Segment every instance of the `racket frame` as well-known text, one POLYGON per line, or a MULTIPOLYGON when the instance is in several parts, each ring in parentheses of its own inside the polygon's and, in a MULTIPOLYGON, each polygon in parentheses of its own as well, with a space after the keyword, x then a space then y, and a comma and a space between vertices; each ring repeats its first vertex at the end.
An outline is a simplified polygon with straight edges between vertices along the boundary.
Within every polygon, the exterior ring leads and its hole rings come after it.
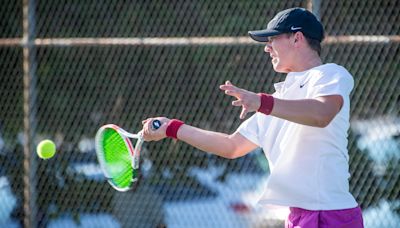
MULTIPOLYGON (((96 142, 96 152, 100 166, 108 181, 112 187, 119 191, 128 191, 132 187, 121 188, 117 186, 108 178, 112 177, 107 169, 107 165, 105 162, 104 154, 104 150, 100 142, 104 132, 108 129, 114 130, 122 138, 129 153, 131 160, 131 166, 133 170, 139 170, 139 163, 141 148, 144 140, 143 139, 142 132, 135 134, 130 133, 126 131, 122 128, 117 125, 113 124, 104 125, 97 131, 95 140, 96 142), (137 139, 136 144, 134 149, 132 144, 131 139, 137 139)), ((131 184, 137 181, 137 176, 131 180, 131 184)))
MULTIPOLYGON (((100 142, 103 136, 103 134, 107 129, 111 129, 117 132, 124 142, 127 149, 128 149, 131 160, 131 164, 133 171, 137 171, 138 174, 139 172, 140 154, 144 140, 142 131, 135 134, 127 132, 122 128, 117 125, 113 124, 106 124, 99 128, 96 134, 95 139, 96 149, 96 153, 100 166, 108 181, 111 186, 115 189, 122 192, 130 190, 132 188, 132 184, 138 180, 138 176, 132 179, 129 187, 121 188, 115 185, 110 179, 110 175, 107 169, 107 165, 105 162, 104 154, 104 150, 100 142), (134 149, 132 144, 131 139, 137 139, 134 149)), ((161 122, 158 120, 152 121, 152 130, 156 130, 161 126, 161 122)))

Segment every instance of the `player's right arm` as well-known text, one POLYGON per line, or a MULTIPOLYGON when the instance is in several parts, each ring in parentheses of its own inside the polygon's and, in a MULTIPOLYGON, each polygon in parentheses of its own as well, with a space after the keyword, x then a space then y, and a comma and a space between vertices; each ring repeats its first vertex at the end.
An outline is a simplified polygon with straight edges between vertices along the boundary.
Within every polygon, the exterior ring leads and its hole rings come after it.
MULTIPOLYGON (((191 145, 201 150, 226 158, 232 159, 240 157, 245 155, 258 147, 253 143, 249 140, 237 132, 232 134, 228 134, 205 130, 188 125, 184 123, 179 129, 177 133, 177 138, 182 141, 191 145)), ((147 141, 157 141, 167 137, 166 132, 167 125, 170 120, 163 117, 158 118, 162 122, 162 126, 156 131, 151 131, 148 123, 151 123, 150 119, 144 121, 143 132, 144 139, 147 141)))

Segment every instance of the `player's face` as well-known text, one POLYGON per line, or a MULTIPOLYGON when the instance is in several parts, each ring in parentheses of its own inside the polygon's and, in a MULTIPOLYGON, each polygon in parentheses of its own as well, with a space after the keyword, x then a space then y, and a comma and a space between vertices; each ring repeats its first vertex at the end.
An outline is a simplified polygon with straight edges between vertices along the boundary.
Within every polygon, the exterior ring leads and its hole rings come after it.
POLYGON ((266 45, 264 49, 265 52, 269 53, 269 54, 272 59, 271 61, 274 69, 276 72, 287 73, 291 71, 292 67, 292 61, 293 57, 291 56, 292 52, 291 47, 291 36, 288 34, 282 34, 270 37, 269 36, 269 40, 266 45))

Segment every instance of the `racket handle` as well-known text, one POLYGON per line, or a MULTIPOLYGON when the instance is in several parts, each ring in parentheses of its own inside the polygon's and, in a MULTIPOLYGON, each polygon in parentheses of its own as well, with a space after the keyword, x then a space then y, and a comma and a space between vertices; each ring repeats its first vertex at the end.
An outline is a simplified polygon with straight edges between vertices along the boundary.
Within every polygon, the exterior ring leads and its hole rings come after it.
POLYGON ((152 120, 152 124, 151 127, 152 125, 152 130, 156 130, 161 127, 161 122, 158 120, 154 120, 153 122, 152 120))

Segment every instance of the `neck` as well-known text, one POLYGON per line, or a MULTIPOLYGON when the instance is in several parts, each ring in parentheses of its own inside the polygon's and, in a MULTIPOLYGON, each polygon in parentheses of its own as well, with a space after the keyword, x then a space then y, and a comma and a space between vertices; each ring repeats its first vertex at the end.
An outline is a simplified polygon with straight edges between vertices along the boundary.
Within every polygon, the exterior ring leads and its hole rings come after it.
POLYGON ((296 63, 292 71, 296 72, 300 72, 305 71, 318 66, 322 65, 322 61, 318 54, 315 52, 307 53, 309 54, 305 54, 299 55, 298 61, 296 61, 296 63))

